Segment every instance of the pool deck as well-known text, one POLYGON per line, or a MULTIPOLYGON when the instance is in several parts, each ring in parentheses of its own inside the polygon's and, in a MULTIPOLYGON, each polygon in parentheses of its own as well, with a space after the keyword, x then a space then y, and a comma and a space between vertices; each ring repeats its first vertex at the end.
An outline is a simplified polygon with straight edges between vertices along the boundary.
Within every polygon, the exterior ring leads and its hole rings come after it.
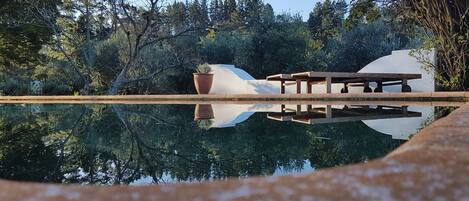
MULTIPOLYGON (((310 174, 291 176, 259 177, 241 180, 237 179, 232 180, 193 184, 184 184, 149 186, 138 187, 130 186, 99 187, 95 186, 63 185, 53 185, 30 183, 25 183, 0 180, 0 200, 17 201, 23 200, 46 201, 64 201, 81 200, 118 201, 191 200, 297 200, 311 201, 346 200, 352 201, 399 200, 469 200, 469 104, 465 104, 446 117, 435 122, 423 129, 409 141, 383 158, 360 164, 322 170, 310 174)), ((451 94, 454 98, 468 100, 465 93, 451 94)), ((421 94, 406 94, 401 98, 409 98, 413 97, 423 98, 421 94)), ((376 98, 376 95, 366 94, 376 98)), ((385 98, 384 94, 378 97, 385 98)))

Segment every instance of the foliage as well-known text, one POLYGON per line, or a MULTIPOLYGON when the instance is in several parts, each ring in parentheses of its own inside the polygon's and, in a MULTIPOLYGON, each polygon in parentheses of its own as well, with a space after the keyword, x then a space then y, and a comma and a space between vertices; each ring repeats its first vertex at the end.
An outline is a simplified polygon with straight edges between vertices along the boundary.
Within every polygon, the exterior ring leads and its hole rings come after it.
POLYGON ((58 182, 61 178, 60 171, 57 173, 56 165, 58 161, 58 157, 54 153, 56 147, 45 145, 42 141, 42 137, 49 135, 48 128, 40 125, 33 120, 27 118, 20 122, 16 119, 12 118, 6 118, 2 117, 0 120, 0 140, 5 143, 0 143, 0 175, 5 179, 11 179, 27 181, 46 182, 58 182))
POLYGON ((208 63, 203 63, 205 64, 199 64, 197 67, 196 71, 197 73, 206 74, 211 72, 212 70, 208 63))
POLYGON ((25 94, 29 93, 28 92, 28 85, 26 84, 25 83, 13 78, 10 78, 3 82, 0 82, 0 94, 4 95, 13 96, 17 96, 25 94))
POLYGON ((71 95, 72 93, 72 89, 71 91, 70 87, 65 84, 55 80, 49 80, 45 82, 43 88, 43 94, 46 95, 71 95))
POLYGON ((401 41, 383 21, 377 21, 372 23, 358 25, 351 29, 344 31, 338 39, 329 41, 328 45, 323 50, 327 52, 328 64, 327 71, 335 71, 356 72, 371 62, 385 55, 389 55, 394 50, 399 49, 400 46, 406 46, 401 41))
POLYGON ((200 129, 209 130, 213 124, 213 120, 207 119, 205 120, 197 120, 197 125, 200 129))
MULTIPOLYGON (((123 94, 194 93, 191 73, 199 63, 216 63, 234 64, 260 79, 272 74, 305 71, 340 71, 355 72, 370 62, 395 50, 406 48, 415 48, 422 44, 430 48, 437 46, 439 54, 452 54, 452 62, 466 62, 463 52, 467 44, 464 29, 460 29, 453 40, 431 34, 425 38, 421 36, 435 30, 416 25, 417 20, 411 23, 401 14, 404 8, 389 4, 378 3, 371 0, 355 0, 348 4, 343 0, 327 0, 316 4, 306 22, 297 15, 288 14, 276 15, 270 5, 260 0, 201 0, 168 2, 167 7, 152 0, 149 4, 137 5, 132 1, 115 1, 89 0, 71 1, 67 0, 60 4, 48 6, 41 4, 11 4, 20 7, 28 7, 36 21, 46 27, 43 31, 27 23, 17 32, 15 28, 7 27, 7 35, 0 35, 0 44, 6 44, 0 51, 18 52, 10 55, 3 53, 6 63, 0 63, 0 79, 12 78, 27 81, 38 80, 58 84, 59 89, 53 89, 53 84, 47 84, 47 94, 78 92, 82 94, 123 94), (449 44, 461 53, 447 53, 444 44, 449 44), (31 38, 17 37, 23 33, 42 34, 31 38)), ((447 73, 437 73, 437 78, 447 87, 459 84, 465 76, 451 76, 447 73)), ((438 63, 438 72, 455 71, 451 75, 466 72, 438 63)), ((8 22, 16 18, 2 15, 2 20, 8 22)))
POLYGON ((466 73, 469 65, 469 24, 466 22, 469 17, 469 4, 464 0, 446 1, 433 0, 415 1, 417 0, 400 1, 400 8, 404 11, 404 15, 426 28, 432 33, 425 44, 424 49, 429 50, 436 48, 438 59, 438 64, 434 64, 427 62, 428 66, 436 73, 436 77, 439 84, 443 89, 452 90, 463 90, 469 86, 469 77, 466 73))
POLYGON ((351 3, 351 7, 349 15, 346 20, 345 19, 344 26, 348 29, 350 29, 360 24, 368 23, 373 22, 379 19, 381 14, 379 6, 375 3, 375 0, 353 0, 351 3))
POLYGON ((308 26, 310 30, 313 39, 318 40, 324 43, 330 38, 338 36, 340 33, 345 14, 347 11, 347 5, 345 1, 333 1, 327 0, 322 3, 321 2, 317 2, 313 10, 310 14, 308 21, 308 26))
MULTIPOLYGON (((0 2, 0 78, 15 76, 17 78, 24 78, 31 75, 31 70, 40 62, 43 57, 38 53, 43 44, 47 44, 51 39, 52 31, 46 27, 28 11, 28 7, 31 3, 27 1, 5 0, 0 2)), ((37 0, 36 2, 47 6, 49 9, 54 10, 54 6, 58 4, 58 1, 54 0, 37 0)))

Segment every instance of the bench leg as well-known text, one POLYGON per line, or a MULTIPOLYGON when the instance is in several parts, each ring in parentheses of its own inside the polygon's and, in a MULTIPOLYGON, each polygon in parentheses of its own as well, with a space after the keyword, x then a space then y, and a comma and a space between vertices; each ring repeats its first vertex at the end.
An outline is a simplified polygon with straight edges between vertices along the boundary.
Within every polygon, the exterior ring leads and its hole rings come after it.
POLYGON ((344 83, 344 88, 341 89, 341 93, 348 93, 349 92, 348 89, 348 83, 344 83))
POLYGON ((326 91, 329 95, 331 93, 332 89, 332 78, 330 77, 326 77, 326 91))
POLYGON ((308 94, 312 94, 312 84, 309 80, 307 83, 307 92, 308 94))
POLYGON ((326 118, 332 118, 332 106, 331 105, 327 105, 326 108, 326 118))
POLYGON ((375 88, 374 92, 377 93, 382 93, 383 91, 383 86, 382 82, 377 82, 377 88, 375 88))
POLYGON ((369 86, 369 82, 365 82, 364 84, 364 88, 363 92, 366 93, 371 93, 372 91, 372 90, 369 86))
POLYGON ((301 94, 301 80, 296 80, 297 92, 297 94, 301 94))
POLYGON ((280 92, 281 94, 285 94, 285 81, 281 81, 280 84, 281 82, 280 92))
POLYGON ((403 79, 402 82, 402 90, 400 90, 404 93, 411 92, 412 90, 410 86, 408 85, 407 80, 408 79, 403 79))
POLYGON ((402 106, 402 110, 404 114, 407 114, 408 112, 408 106, 402 106))

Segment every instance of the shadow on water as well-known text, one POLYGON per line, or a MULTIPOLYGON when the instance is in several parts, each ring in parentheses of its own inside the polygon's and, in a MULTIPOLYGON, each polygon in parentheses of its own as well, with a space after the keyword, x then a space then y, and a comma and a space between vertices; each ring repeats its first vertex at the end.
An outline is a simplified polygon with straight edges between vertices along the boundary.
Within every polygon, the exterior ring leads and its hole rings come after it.
POLYGON ((298 106, 296 111, 289 110, 287 106, 277 106, 282 109, 277 112, 252 112, 242 121, 231 127, 218 128, 214 127, 215 112, 211 105, 201 105, 195 106, 157 105, 2 105, 0 109, 0 177, 4 179, 44 182, 94 184, 136 184, 190 182, 209 180, 221 180, 232 177, 240 178, 263 175, 303 173, 323 168, 363 162, 383 156, 404 142, 372 129, 360 120, 364 118, 394 118, 418 116, 417 112, 410 111, 405 108, 383 107, 374 108, 362 107, 333 108, 326 106, 322 108, 310 108, 306 106, 298 106))

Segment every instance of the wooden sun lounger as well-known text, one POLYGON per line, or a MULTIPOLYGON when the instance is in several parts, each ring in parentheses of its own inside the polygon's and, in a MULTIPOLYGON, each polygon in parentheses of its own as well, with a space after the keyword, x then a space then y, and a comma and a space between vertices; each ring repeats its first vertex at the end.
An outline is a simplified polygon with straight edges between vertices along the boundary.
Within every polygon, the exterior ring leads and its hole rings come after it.
POLYGON ((355 87, 360 86, 364 87, 364 92, 368 93, 372 92, 369 86, 369 82, 377 82, 377 87, 374 92, 382 92, 382 86, 398 85, 402 85, 402 92, 411 92, 411 88, 408 84, 407 80, 417 79, 421 79, 422 75, 420 74, 391 73, 356 73, 334 72, 319 72, 309 71, 311 72, 306 72, 290 74, 280 74, 268 76, 265 80, 272 81, 280 81, 281 85, 281 93, 284 94, 285 90, 286 82, 296 82, 297 88, 297 93, 301 93, 301 84, 304 80, 307 82, 307 93, 312 93, 312 85, 326 83, 326 92, 331 94, 332 88, 332 84, 337 83, 341 83, 345 85, 341 92, 344 93, 348 93, 348 87, 355 87))

